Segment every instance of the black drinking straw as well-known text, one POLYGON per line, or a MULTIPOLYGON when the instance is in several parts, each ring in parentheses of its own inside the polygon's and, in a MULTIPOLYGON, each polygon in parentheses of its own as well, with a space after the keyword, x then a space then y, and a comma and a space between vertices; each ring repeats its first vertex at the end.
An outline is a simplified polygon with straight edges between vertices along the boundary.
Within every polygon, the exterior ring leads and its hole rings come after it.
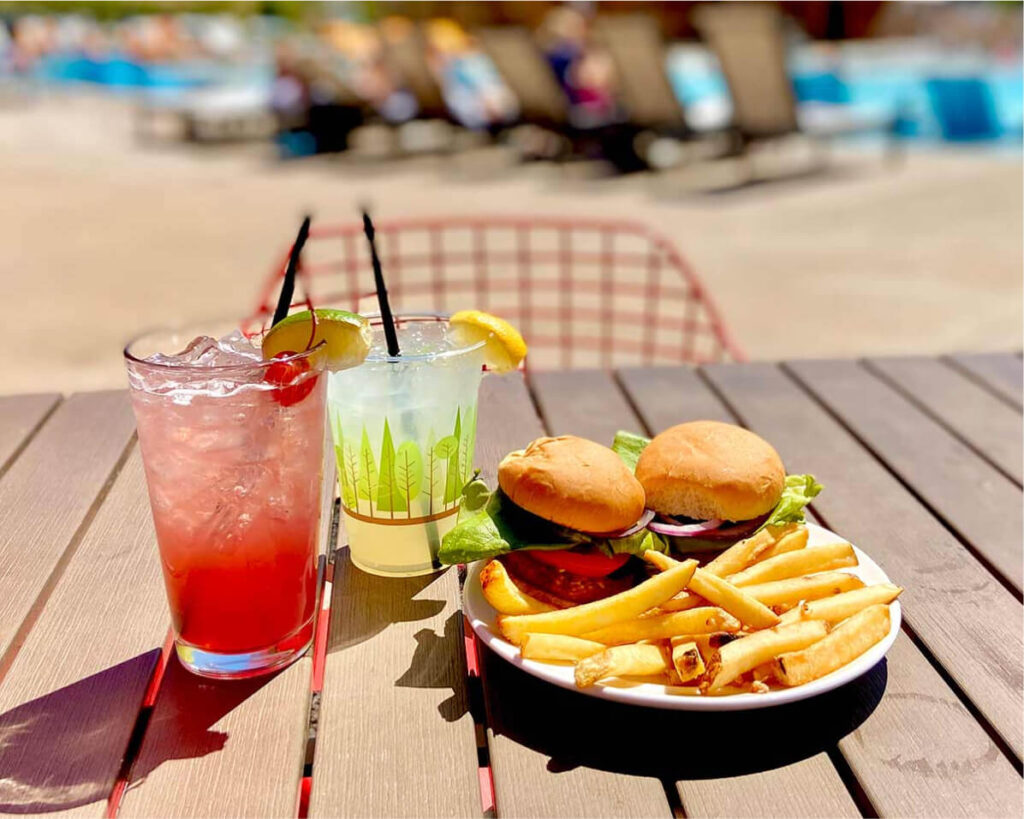
POLYGON ((287 316, 293 298, 295 281, 298 262, 303 248, 308 237, 311 220, 310 216, 306 215, 301 225, 290 254, 277 306, 273 315, 272 327, 287 316))
POLYGON ((375 229, 372 221, 367 211, 363 208, 362 213, 364 232, 369 243, 377 295, 389 356, 396 357, 400 355, 400 350, 393 316, 389 304, 387 292, 375 243, 375 229))

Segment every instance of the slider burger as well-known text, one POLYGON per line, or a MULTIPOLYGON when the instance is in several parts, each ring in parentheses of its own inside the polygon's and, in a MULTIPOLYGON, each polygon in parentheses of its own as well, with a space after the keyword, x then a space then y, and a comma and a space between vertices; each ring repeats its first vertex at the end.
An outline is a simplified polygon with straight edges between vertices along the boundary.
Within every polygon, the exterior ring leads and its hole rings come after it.
POLYGON ((500 558, 511 577, 531 595, 560 607, 589 602, 626 590, 644 578, 643 562, 637 558, 649 547, 664 551, 668 548, 644 528, 654 514, 645 510, 645 490, 624 461, 612 449, 576 436, 541 437, 522 450, 512 452, 503 459, 498 468, 499 489, 484 498, 467 486, 463 516, 458 525, 444 537, 438 558, 443 564, 464 563, 487 558, 500 558), (470 517, 465 517, 466 503, 479 507, 470 517))
POLYGON ((694 421, 675 426, 661 433, 643 447, 636 462, 635 475, 645 491, 647 506, 658 515, 647 528, 668 540, 676 550, 686 552, 723 549, 765 527, 804 521, 803 508, 822 488, 811 475, 787 475, 777 451, 761 437, 741 427, 715 421, 694 421))

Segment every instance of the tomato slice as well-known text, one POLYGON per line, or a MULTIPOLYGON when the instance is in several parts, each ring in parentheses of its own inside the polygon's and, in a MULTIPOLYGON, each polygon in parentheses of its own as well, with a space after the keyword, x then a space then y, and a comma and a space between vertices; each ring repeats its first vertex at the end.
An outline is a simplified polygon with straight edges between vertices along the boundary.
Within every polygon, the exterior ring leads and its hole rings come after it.
POLYGON ((590 551, 586 552, 571 550, 548 551, 544 550, 530 550, 530 556, 542 563, 589 578, 600 578, 605 577, 624 566, 631 556, 627 553, 619 553, 609 557, 597 551, 590 551))

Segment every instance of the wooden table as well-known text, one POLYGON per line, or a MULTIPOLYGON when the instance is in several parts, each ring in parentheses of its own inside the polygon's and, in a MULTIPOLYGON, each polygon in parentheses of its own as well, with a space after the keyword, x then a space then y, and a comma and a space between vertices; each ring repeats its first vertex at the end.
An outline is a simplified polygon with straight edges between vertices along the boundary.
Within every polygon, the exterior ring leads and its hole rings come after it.
POLYGON ((666 713, 607 703, 545 685, 488 654, 468 669, 456 571, 410 580, 379 580, 354 570, 327 514, 323 530, 330 621, 322 664, 308 657, 270 679, 216 684, 186 674, 172 658, 160 674, 168 618, 131 410, 125 392, 0 397, 0 813, 73 812, 97 816, 116 809, 121 816, 377 816, 1020 815, 1022 738, 1021 358, 1013 354, 675 368, 535 373, 529 393, 520 375, 484 379, 477 460, 492 481, 499 456, 541 434, 572 432, 608 442, 617 428, 653 433, 685 419, 716 418, 741 422, 773 441, 791 471, 814 473, 828 488, 814 503, 814 517, 864 548, 904 588, 904 630, 885 661, 856 682, 811 701, 770 710, 735 714, 666 713))

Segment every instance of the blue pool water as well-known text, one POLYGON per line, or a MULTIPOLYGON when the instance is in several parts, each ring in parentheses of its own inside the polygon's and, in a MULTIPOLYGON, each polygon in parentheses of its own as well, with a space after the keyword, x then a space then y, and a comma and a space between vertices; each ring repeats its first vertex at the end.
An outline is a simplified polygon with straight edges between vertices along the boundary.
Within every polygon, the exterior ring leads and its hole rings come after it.
POLYGON ((212 79, 209 69, 202 65, 141 63, 116 54, 98 58, 75 55, 52 55, 41 60, 35 67, 34 74, 36 78, 45 82, 60 83, 83 82, 100 85, 114 89, 165 89, 194 87, 208 83, 212 79))
MULTIPOLYGON (((789 65, 797 101, 844 104, 897 117, 897 131, 906 138, 920 141, 1021 143, 1024 114, 1024 86, 1020 57, 1001 61, 982 54, 946 54, 928 44, 913 42, 890 46, 876 42, 869 45, 843 46, 823 54, 811 47, 795 51, 789 65)), ((669 73, 674 89, 685 107, 730 106, 727 85, 712 54, 698 46, 677 46, 669 52, 669 73)))

